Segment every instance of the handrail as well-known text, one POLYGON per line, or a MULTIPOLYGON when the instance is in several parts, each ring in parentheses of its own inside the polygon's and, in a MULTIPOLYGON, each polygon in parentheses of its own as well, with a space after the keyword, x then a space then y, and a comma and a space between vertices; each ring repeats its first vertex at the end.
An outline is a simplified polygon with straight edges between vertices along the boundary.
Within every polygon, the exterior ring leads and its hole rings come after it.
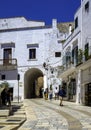
POLYGON ((6 66, 13 66, 17 65, 17 59, 13 58, 14 59, 0 59, 0 66, 3 66, 1 65, 6 66))

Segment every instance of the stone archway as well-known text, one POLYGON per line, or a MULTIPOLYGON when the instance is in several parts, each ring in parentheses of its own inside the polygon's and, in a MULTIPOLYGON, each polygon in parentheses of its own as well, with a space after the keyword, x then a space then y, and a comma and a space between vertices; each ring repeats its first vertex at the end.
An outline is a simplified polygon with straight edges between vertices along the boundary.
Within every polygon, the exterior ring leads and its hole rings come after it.
POLYGON ((41 91, 43 87, 43 72, 40 70, 36 68, 32 68, 27 71, 26 72, 24 76, 24 98, 33 98, 40 97, 40 91, 41 93, 40 89, 41 91))

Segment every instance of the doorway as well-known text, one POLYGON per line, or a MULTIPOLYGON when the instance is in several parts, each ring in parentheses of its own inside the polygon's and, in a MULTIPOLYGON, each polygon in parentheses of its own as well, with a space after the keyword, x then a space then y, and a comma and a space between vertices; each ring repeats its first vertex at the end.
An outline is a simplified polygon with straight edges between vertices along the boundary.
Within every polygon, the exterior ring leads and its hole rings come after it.
POLYGON ((4 48, 3 57, 3 63, 4 65, 11 64, 12 63, 11 58, 12 60, 12 49, 10 48, 6 48, 5 50, 4 48))
POLYGON ((85 105, 90 106, 91 106, 91 83, 89 83, 85 85, 85 105))
POLYGON ((24 98, 26 99, 33 98, 37 98, 42 97, 41 92, 42 94, 43 84, 43 73, 40 69, 34 68, 30 68, 32 69, 27 70, 24 76, 24 98))

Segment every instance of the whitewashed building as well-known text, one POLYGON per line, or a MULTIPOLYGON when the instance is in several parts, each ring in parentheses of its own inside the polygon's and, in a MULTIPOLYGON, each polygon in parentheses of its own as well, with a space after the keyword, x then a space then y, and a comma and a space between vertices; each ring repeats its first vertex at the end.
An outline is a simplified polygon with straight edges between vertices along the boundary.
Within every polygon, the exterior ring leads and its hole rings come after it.
POLYGON ((67 91, 67 99, 70 101, 74 101, 77 103, 83 104, 86 105, 91 106, 91 31, 90 27, 91 27, 90 23, 91 19, 91 1, 89 0, 83 0, 81 4, 81 6, 77 11, 74 16, 75 27, 74 28, 74 32, 69 35, 71 36, 68 37, 63 45, 63 61, 60 71, 59 77, 62 78, 63 81, 66 87, 67 91))
POLYGON ((59 38, 59 32, 57 28, 57 23, 56 19, 53 19, 52 24, 51 26, 46 26, 44 22, 34 21, 30 20, 30 21, 27 20, 23 17, 17 17, 13 18, 10 18, 0 19, 0 83, 4 82, 8 82, 13 95, 13 99, 23 100, 24 98, 28 98, 39 97, 40 95, 40 90, 44 88, 44 89, 48 87, 52 84, 54 88, 56 84, 58 88, 61 83, 61 82, 57 77, 57 73, 56 66, 58 66, 61 62, 61 54, 62 46, 63 45, 58 42, 59 38), (45 62, 45 66, 43 66, 44 64, 45 62))
POLYGON ((69 33, 60 33, 57 27, 57 23, 56 18, 52 20, 52 26, 46 26, 44 22, 34 21, 29 21, 22 17, 14 18, 0 19, 0 83, 4 82, 8 82, 11 90, 13 94, 13 98, 20 99, 28 98, 39 97, 41 89, 50 88, 50 84, 54 89, 57 85, 58 89, 62 82, 65 87, 67 94, 67 100, 86 105, 91 106, 91 31, 90 27, 91 15, 91 0, 82 0, 81 5, 77 11, 74 16, 74 24, 75 22, 74 31, 69 25, 69 33))

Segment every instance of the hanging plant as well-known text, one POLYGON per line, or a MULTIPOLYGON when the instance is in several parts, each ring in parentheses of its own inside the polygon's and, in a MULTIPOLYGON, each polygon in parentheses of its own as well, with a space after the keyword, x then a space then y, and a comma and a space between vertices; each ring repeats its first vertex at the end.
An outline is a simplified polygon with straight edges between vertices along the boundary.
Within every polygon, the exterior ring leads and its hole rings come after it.
POLYGON ((78 51, 78 63, 82 63, 83 57, 83 51, 84 50, 80 49, 78 51))
POLYGON ((89 51, 87 47, 84 51, 85 60, 88 60, 89 56, 88 52, 89 54, 89 51))

